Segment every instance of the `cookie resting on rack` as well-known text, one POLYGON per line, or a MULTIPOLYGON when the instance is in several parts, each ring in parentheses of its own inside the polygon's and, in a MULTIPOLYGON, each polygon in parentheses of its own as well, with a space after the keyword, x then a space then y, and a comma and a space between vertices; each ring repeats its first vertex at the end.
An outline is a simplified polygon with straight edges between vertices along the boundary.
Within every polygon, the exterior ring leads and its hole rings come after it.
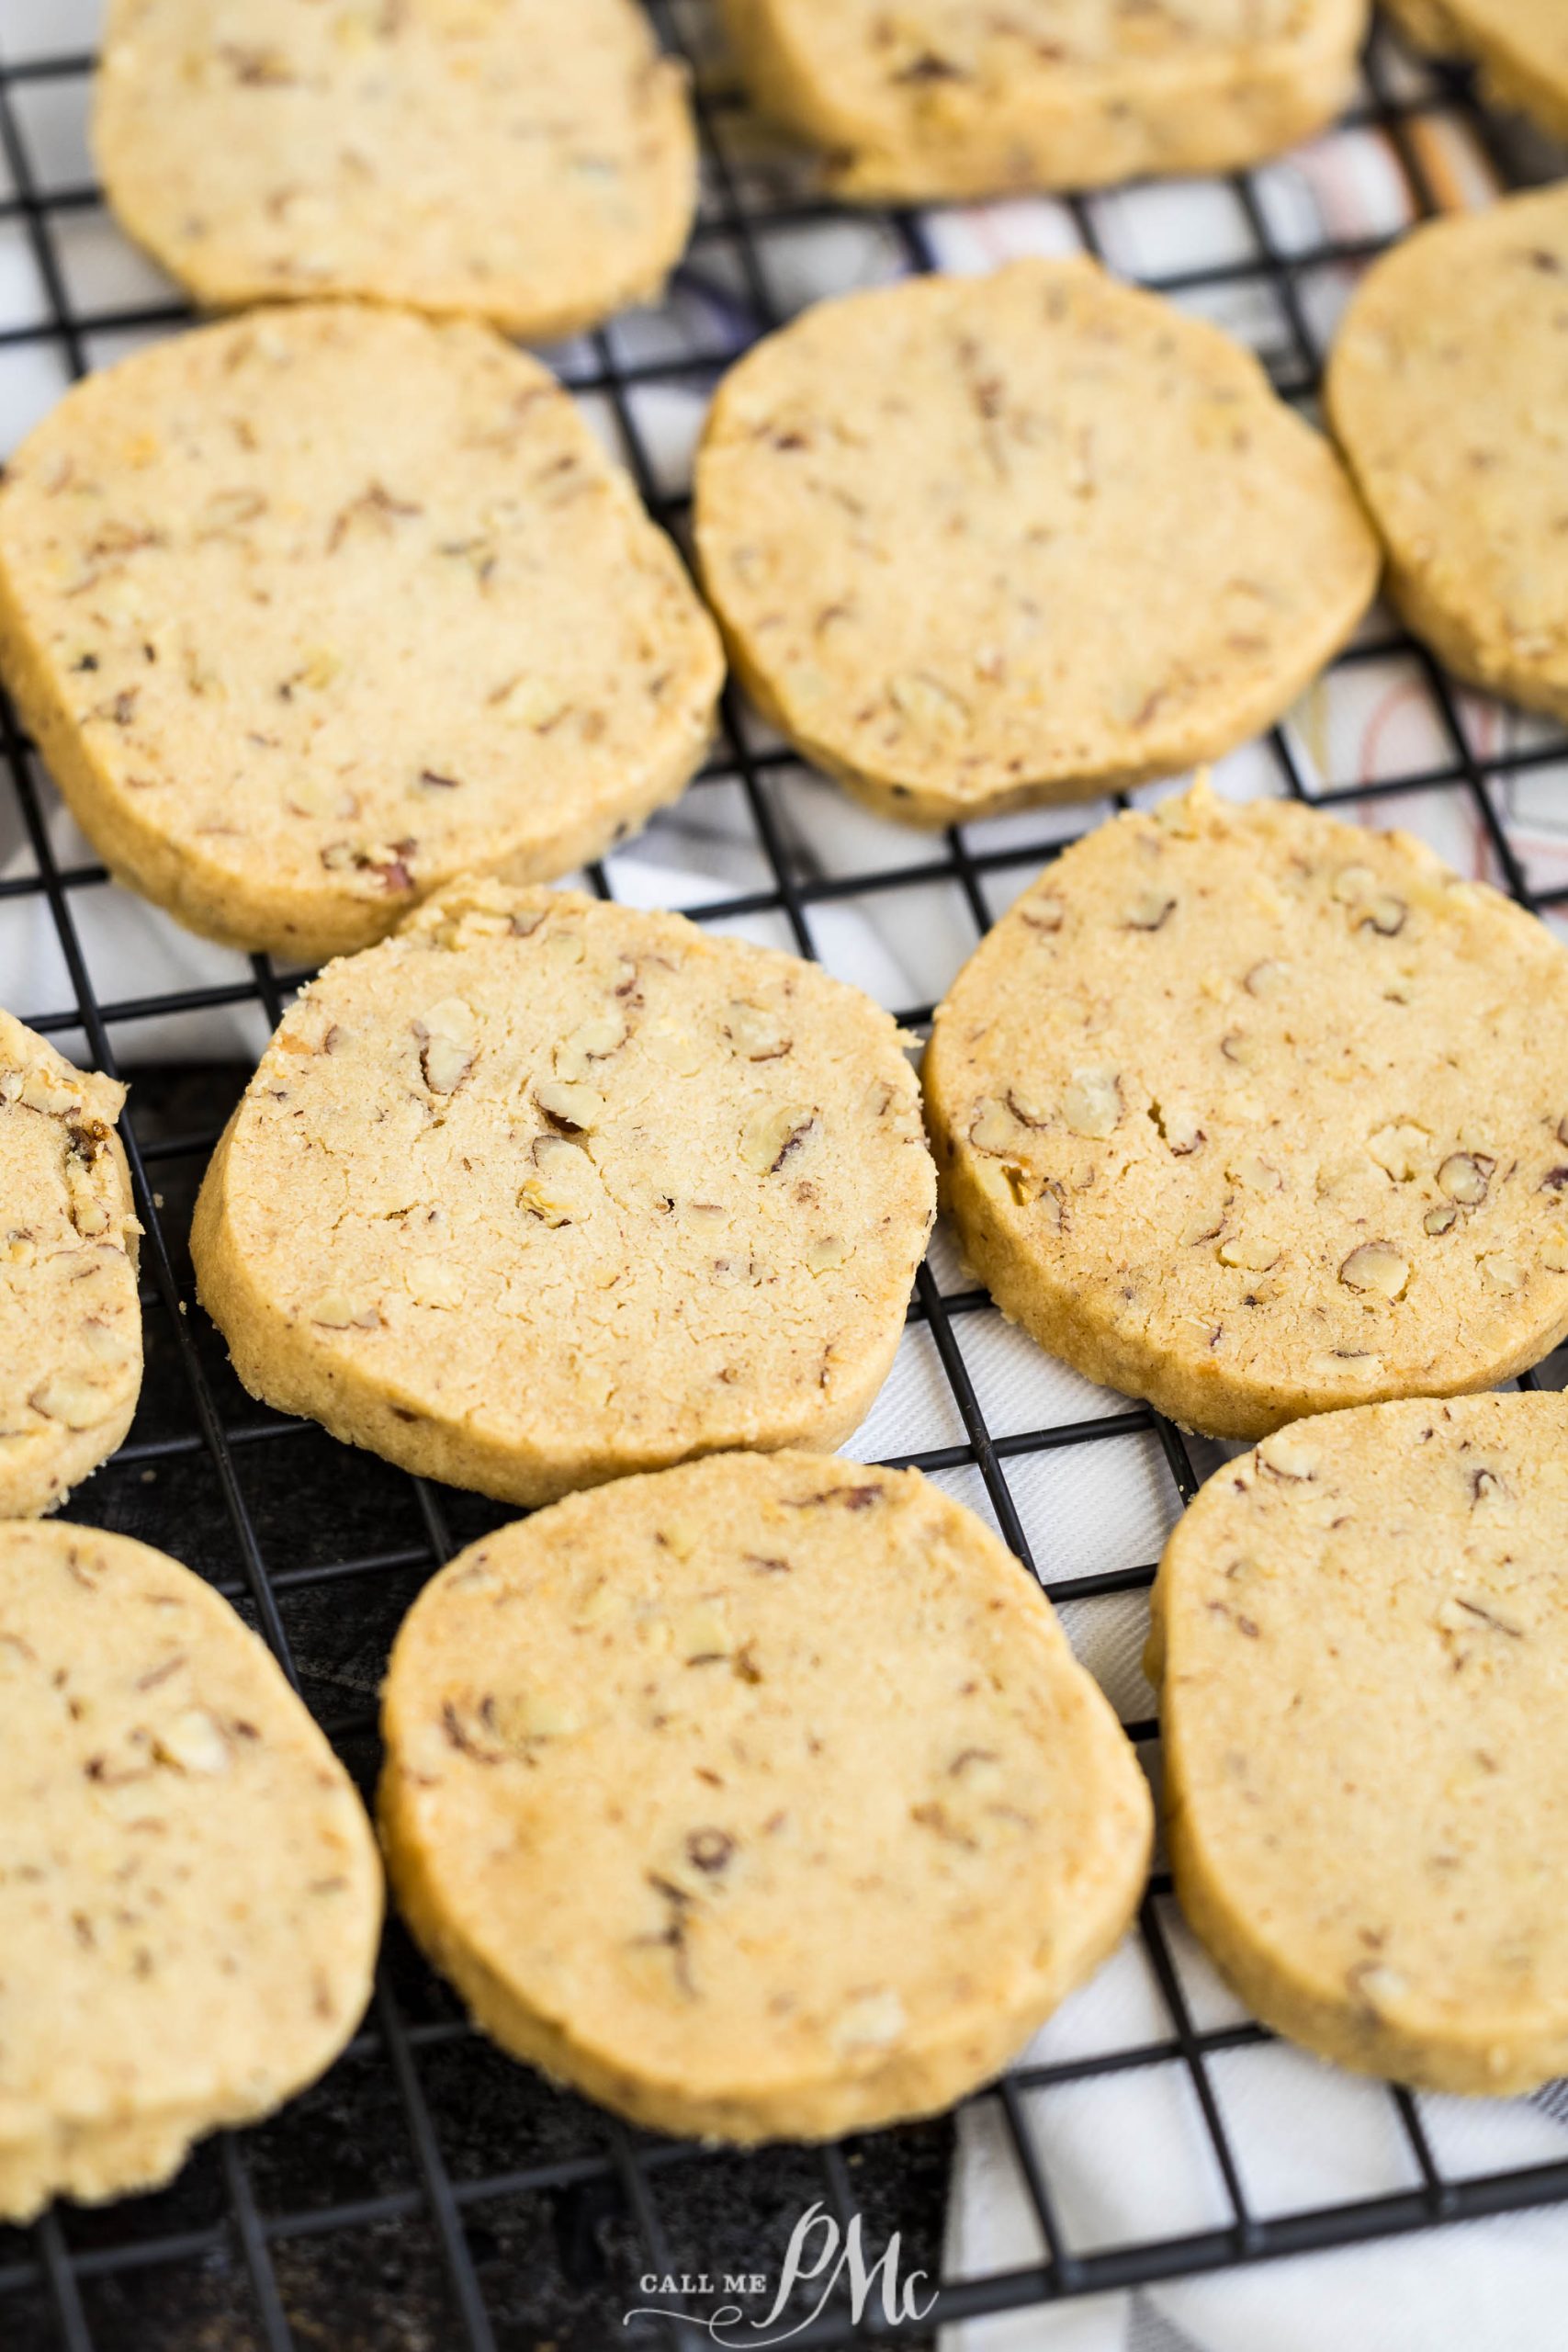
POLYGON ((381 1916, 381 1876, 369 1824, 347 1775, 261 1643, 209 1585, 160 1553, 123 1537, 60 1522, 0 1528, 0 1710, 4 1716, 0 1830, 0 2217, 26 2221, 56 2194, 96 2201, 165 2181, 205 2132, 266 2114, 321 2073, 350 2037, 367 2001, 381 1916))
POLYGON ((328 968, 284 1019, 206 1174, 192 1234, 199 1290, 251 1391, 415 1471, 530 1506, 586 1484, 724 1447, 839 1443, 859 1423, 890 1368, 935 1206, 916 1081, 891 1019, 859 991, 788 955, 704 933, 682 919, 562 894, 480 884, 437 897, 394 940, 328 968))
POLYGON ((137 1275, 138 1227, 124 1152, 115 1131, 125 1089, 106 1076, 79 1072, 42 1038, 0 1011, 0 1518, 30 1517, 58 1508, 73 1487, 115 1451, 131 1424, 141 1385, 143 1354, 137 1275))
POLYGON ((1568 137, 1568 17, 1560 0, 1383 0, 1391 16, 1410 39, 1438 55, 1460 56, 1478 62, 1487 96, 1499 104, 1522 108, 1559 139, 1568 137))
POLYGON ((1556 187, 1420 228, 1371 268, 1352 299, 1333 349, 1325 385, 1329 417, 1387 549, 1389 589, 1409 624, 1459 676, 1568 721, 1568 492, 1564 487, 1562 420, 1568 395, 1568 187, 1556 187))
POLYGON ((1168 0, 1160 8, 1124 6, 1124 0, 1011 0, 1005 9, 969 0, 909 0, 894 11, 876 0, 722 0, 722 12, 758 105, 825 153, 827 180, 838 195, 868 201, 997 196, 1029 188, 1083 188, 1149 174, 1225 170, 1277 153, 1310 135, 1349 99, 1366 0, 1168 0))
POLYGON ((990 933, 940 1006, 925 1063, 926 1101, 942 1183, 966 1256, 1006 1313, 1089 1378, 1150 1401, 1184 1425, 1253 1439, 1302 1415, 1384 1397, 1482 1389, 1529 1367, 1568 1333, 1568 955, 1541 923, 1485 885, 1462 880, 1414 839, 1349 827, 1291 800, 1230 805, 1204 788, 1117 819, 1069 847, 990 933))
POLYGON ((1352 630, 1373 593, 1379 561, 1374 538, 1330 446, 1276 398, 1256 359, 1220 332, 1078 260, 1017 262, 984 278, 920 277, 819 305, 754 348, 721 382, 696 460, 695 529, 703 576, 741 679, 760 707, 804 752, 885 814, 929 826, 1096 795, 1218 756, 1279 716, 1352 630))
POLYGON ((996 2073, 1129 1926, 1148 1867, 1151 1803, 1131 1746, 1032 1579, 984 1524, 920 1476, 792 1452, 769 1458, 738 1453, 579 1496, 472 1545, 424 1589, 397 1637, 384 1693, 380 1817, 394 1893, 419 1940, 502 2045, 643 2124, 730 2142, 826 2137, 942 2109, 996 2073))
POLYGON ((113 0, 95 94, 93 141, 107 196, 122 226, 204 304, 225 310, 283 298, 355 297, 481 318, 537 342, 571 334, 634 301, 656 298, 688 238, 696 196, 696 151, 681 66, 657 56, 642 10, 621 0, 375 0, 352 7, 280 0, 113 0))
POLYGON ((512 880, 549 879, 597 854, 680 792, 705 750, 723 669, 716 635, 674 551, 548 371, 483 326, 329 303, 265 311, 154 345, 73 388, 9 462, 0 498, 0 664, 74 814, 116 873, 198 933, 312 962, 381 937, 430 889, 465 871, 505 871, 512 880))
POLYGON ((1559 1894, 1568 1853, 1568 1597, 1561 1566, 1568 1544, 1568 1401, 1557 1394, 1509 1395, 1393 1403, 1337 1413, 1279 1431, 1210 1479, 1169 1540, 1155 1588, 1149 1672, 1162 1689, 1166 1820, 1177 1891, 1190 1922, 1242 1998, 1276 2030, 1345 2065, 1437 2091, 1513 2095, 1568 2068, 1568 1921, 1559 1894))

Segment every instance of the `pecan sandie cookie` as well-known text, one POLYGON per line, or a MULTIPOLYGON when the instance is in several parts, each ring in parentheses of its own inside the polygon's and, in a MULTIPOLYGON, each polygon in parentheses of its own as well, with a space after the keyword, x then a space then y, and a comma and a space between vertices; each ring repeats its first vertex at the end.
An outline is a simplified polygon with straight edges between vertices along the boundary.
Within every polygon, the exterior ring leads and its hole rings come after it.
POLYGON ((1165 1812, 1177 1891, 1191 1925, 1246 2002, 1276 2029, 1342 2064, 1438 2091, 1497 2094, 1524 2092, 1568 2068, 1568 1919, 1559 1894, 1568 1848, 1562 1792, 1568 1782, 1568 1402, 1556 1394, 1397 1402, 1337 1413, 1278 1431, 1210 1480, 1169 1539, 1155 1589, 1150 1679, 1162 1683, 1165 1812))
POLYGON ((908 0, 894 10, 879 0, 722 0, 725 17, 758 103, 823 153, 828 181, 837 194, 864 200, 995 196, 1027 188, 1083 188, 1147 174, 1223 170, 1253 162, 1296 143, 1326 120, 1350 96, 1356 49, 1366 24, 1365 0, 1163 0, 1158 8, 1115 0, 1011 0, 1004 9, 978 0, 908 0))
POLYGON ((1351 632, 1374 591, 1379 551, 1353 491, 1330 446, 1276 397, 1256 358, 1215 328, 1081 260, 1021 261, 982 278, 926 277, 818 305, 750 351, 721 382, 696 458, 695 535, 704 580, 741 679, 762 710, 805 753, 884 814, 928 826, 1100 794, 1215 758, 1277 718, 1351 632))
POLYGON ((656 298, 688 237, 697 190, 695 143, 681 66, 657 55, 642 9, 624 0, 370 0, 341 6, 312 0, 113 0, 95 92, 93 142, 107 199, 125 229, 204 304, 225 310, 288 298, 354 297, 488 319, 511 333, 543 342, 574 333, 635 300, 656 298))
POLYGON ((1122 1936, 1143 1888, 1150 1843, 1149 1794, 1128 1742, 1034 1582, 987 1528, 919 1474, 788 1452, 730 1454, 581 1495, 473 1544, 426 1588, 398 1636, 386 1685, 380 1817, 395 1893, 418 1939, 502 2045, 646 2125, 734 2142, 828 2136, 940 2109, 994 2074, 1122 1936))
POLYGON ((130 1428, 141 1383, 142 1350, 137 1270, 138 1227, 125 1156, 114 1127, 125 1097, 123 1087, 101 1074, 79 1072, 44 1039, 0 1011, 0 1518, 28 1517, 58 1508, 71 1488, 115 1450, 130 1428))
POLYGON ((1568 1332, 1568 955, 1542 923, 1486 886, 1462 880, 1415 839, 1348 827, 1294 801, 1231 805, 1203 787, 1093 831, 1050 865, 984 941, 939 1008, 924 1075, 934 1151, 965 1253, 1006 1312, 1081 1371, 1206 1431, 1251 1439, 1302 1415, 1382 1397, 1483 1389, 1531 1365, 1568 1332))
POLYGON ((119 1535, 57 1521, 0 1528, 0 2217, 26 2221, 55 2194, 96 2201, 164 2182, 203 2132, 267 2114, 323 2071, 353 2033, 368 1998, 381 1915, 381 1875, 369 1824, 347 1774, 263 1645, 209 1584, 159 1552, 119 1535))
POLYGON ((1413 40, 1438 55, 1460 56, 1478 62, 1487 93, 1496 103, 1522 107, 1559 139, 1568 135, 1568 20, 1559 0, 1383 0, 1392 17, 1413 40))
POLYGON ((1352 298, 1332 352, 1325 387, 1328 414, 1387 552, 1389 590, 1407 620, 1460 677, 1568 720, 1568 499, 1564 495, 1562 416, 1568 388, 1563 324, 1568 316, 1568 188, 1556 187, 1418 229, 1371 268, 1352 298))
POLYGON ((914 1079, 892 1020, 860 991, 787 954, 704 933, 680 916, 481 882, 434 899, 391 941, 329 967, 285 1017, 206 1175, 192 1235, 200 1292, 252 1392, 413 1469, 523 1504, 721 1447, 839 1443, 858 1424, 888 1371, 934 1211, 934 1181, 914 1079))
POLYGON ((312 962, 383 936, 428 891, 465 871, 548 880, 596 854, 678 794, 704 755, 723 672, 716 635, 674 551, 554 378, 489 329, 344 303, 268 311, 154 345, 73 388, 8 463, 0 499, 0 664, 73 812, 116 873, 198 933, 312 962))

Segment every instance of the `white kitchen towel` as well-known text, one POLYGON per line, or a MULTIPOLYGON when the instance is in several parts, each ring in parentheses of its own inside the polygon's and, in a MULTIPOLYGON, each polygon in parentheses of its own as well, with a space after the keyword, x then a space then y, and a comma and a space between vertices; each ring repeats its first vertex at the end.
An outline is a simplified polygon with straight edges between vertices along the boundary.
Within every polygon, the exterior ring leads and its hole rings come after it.
MULTIPOLYGON (((1104 2295, 954 2324, 942 2331, 942 2352, 1559 2352, 1568 2335, 1568 2211, 1548 2209, 1104 2295)), ((1226 2227, 1232 2215, 1183 2064, 1174 2061, 1023 2095, 1026 2126, 1070 2252, 1226 2227)), ((1278 2042, 1210 2058, 1211 2078, 1253 2213, 1259 2219, 1415 2188, 1419 2179, 1388 2093, 1278 2042)), ((944 2264, 947 2279, 988 2277, 1041 2262, 1044 2252, 998 2102, 987 2099, 962 2114, 944 2264)), ((1422 2098, 1421 2112, 1444 2173, 1454 2179, 1568 2158, 1568 2120, 1558 2095, 1530 2102, 1422 2098)), ((1025 2060, 1043 2063, 1169 2036, 1139 1946, 1130 1942, 1039 2036, 1025 2060)))

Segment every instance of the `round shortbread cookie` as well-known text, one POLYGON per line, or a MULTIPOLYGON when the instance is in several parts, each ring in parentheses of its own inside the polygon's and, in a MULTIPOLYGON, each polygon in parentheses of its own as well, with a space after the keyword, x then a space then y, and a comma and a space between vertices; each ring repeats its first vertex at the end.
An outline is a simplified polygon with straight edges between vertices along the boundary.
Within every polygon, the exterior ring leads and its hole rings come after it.
POLYGON ((1169 1539, 1155 1590, 1149 1671, 1162 1684, 1165 1809, 1177 1891, 1190 1923, 1244 2000, 1278 2030, 1345 2064, 1439 2091, 1521 2092, 1568 2068, 1568 1920, 1560 1894, 1568 1855, 1568 1400, 1542 1394, 1404 1401, 1336 1414, 1280 1431, 1212 1477, 1169 1539))
POLYGON ((1017 262, 985 278, 921 277, 820 305, 750 352, 721 383, 696 461, 696 540, 705 581, 742 679, 762 710, 811 758, 886 814, 931 825, 1100 793, 1217 756, 1279 715, 1351 630, 1374 591, 1376 543, 1330 447, 1276 398, 1257 361, 1222 334, 1079 260, 1017 262))
POLYGON ((1328 413, 1387 548, 1390 590, 1410 625, 1460 676, 1568 720, 1568 492, 1564 492, 1562 423, 1568 389, 1568 187, 1558 187, 1420 229, 1371 268, 1352 300, 1333 350, 1326 382, 1328 413))
POLYGON ((536 341, 573 334, 632 301, 656 298, 688 237, 697 191, 695 146, 681 67, 657 56, 643 12, 625 0, 575 0, 565 16, 556 0, 367 0, 367 6, 320 6, 320 0, 113 0, 96 89, 93 141, 107 198, 124 227, 204 303, 223 308, 293 297, 357 297, 483 318, 536 341))
POLYGON ((993 2075, 1122 1936, 1142 1892, 1151 1843, 1149 1794, 1128 1742, 1032 1580, 983 1524, 919 1475, 790 1453, 728 1455, 576 1498, 473 1545, 427 1587, 399 1634, 385 1689, 380 1819, 395 1893, 420 1942, 502 2045, 643 2124, 728 2141, 825 2137, 942 2108, 993 2075))
POLYGON ((1436 53, 1466 57, 1480 63, 1486 91, 1495 101, 1525 109, 1558 138, 1568 138, 1568 17, 1560 0, 1382 0, 1394 20, 1414 41, 1436 53))
POLYGON ((1070 847, 990 933, 939 1008, 924 1074, 938 1170, 967 1256, 1007 1314, 1090 1378, 1147 1399, 1185 1425, 1254 1439, 1301 1415, 1386 1396, 1480 1389, 1522 1371, 1568 1334, 1568 954, 1535 919, 1485 886, 1461 881, 1416 840, 1345 826, 1292 801, 1228 805, 1204 788, 1115 820, 1070 847))
POLYGON ((678 793, 704 754, 723 673, 717 637, 674 551, 548 372, 485 328, 344 304, 271 311, 156 345, 75 387, 10 461, 0 498, 0 660, 73 812, 115 870, 199 933, 309 961, 364 944, 392 928, 414 899, 462 871, 502 871, 518 881, 549 878, 596 854, 678 793))
POLYGON ((284 1020, 207 1172, 192 1234, 200 1292, 252 1392, 410 1468, 523 1504, 721 1447, 838 1443, 859 1423, 889 1369, 935 1207, 916 1082, 892 1021, 858 990, 787 955, 702 932, 678 916, 482 883, 442 894, 389 943, 329 967, 284 1020))
POLYGON ((1026 188, 1079 188, 1155 173, 1224 170, 1281 152, 1325 122, 1350 96, 1356 48, 1366 24, 1365 0, 1172 0, 1156 10, 1114 0, 1011 0, 1005 10, 962 0, 910 0, 891 11, 879 0, 723 0, 723 13, 758 104, 826 153, 827 176, 838 194, 863 200, 992 196, 1026 188))
POLYGON ((265 2114, 321 2073, 352 2034, 367 2000, 381 1915, 381 1877, 369 1825, 345 1771, 263 1646, 209 1585, 160 1553, 121 1536, 59 1522, 0 1529, 0 2216, 25 2221, 57 2193, 94 2201, 164 2181, 206 2131, 265 2114))
POLYGON ((115 1451, 130 1429, 141 1383, 142 1348, 137 1272, 138 1225, 124 1151, 113 1129, 124 1101, 124 1087, 101 1074, 79 1072, 42 1038, 0 1011, 0 1519, 32 1516, 58 1508, 74 1485, 115 1451))

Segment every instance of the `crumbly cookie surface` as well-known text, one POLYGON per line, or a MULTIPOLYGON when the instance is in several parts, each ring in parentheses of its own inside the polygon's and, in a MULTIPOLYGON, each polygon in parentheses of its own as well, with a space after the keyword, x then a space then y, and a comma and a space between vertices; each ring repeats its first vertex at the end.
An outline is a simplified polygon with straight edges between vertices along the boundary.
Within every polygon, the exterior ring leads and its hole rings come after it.
POLYGON ((369 0, 367 6, 319 5, 319 0, 113 0, 96 92, 94 143, 107 194, 124 227, 204 303, 225 309, 292 297, 352 296, 483 318, 536 341, 562 336, 658 291, 685 243, 696 198, 695 148, 681 68, 656 55, 643 12, 625 0, 575 0, 568 16, 551 0, 369 0))
POLYGON ((986 1527, 919 1475, 791 1453, 728 1455, 581 1496, 474 1545, 425 1589, 398 1637, 385 1691, 381 1817, 393 1884, 417 1935, 490 2032, 513 2051, 646 2124, 732 2141, 823 2136, 942 2107, 993 2073, 1122 1933, 1141 1891, 1150 1846, 1148 1792, 1123 1734, 1032 1580, 986 1527))
POLYGON ((704 577, 739 673, 762 709, 810 756, 888 815, 928 825, 1094 794, 1214 757, 1279 714, 1355 625, 1376 584, 1376 543, 1328 445, 1277 401, 1256 361, 1221 333, 1077 260, 1018 262, 985 278, 923 277, 820 305, 750 352, 720 385, 697 458, 696 538, 704 577))
POLYGON ((125 1157, 114 1130, 125 1089, 102 1074, 79 1072, 42 1038, 0 1011, 0 1519, 34 1516, 60 1506, 70 1489, 117 1448, 130 1426, 140 1388, 143 1355, 137 1278, 137 1226, 125 1157))
POLYGON ((721 1447, 840 1442, 863 1415, 890 1366, 935 1202, 915 1081, 891 1020, 858 991, 789 956, 703 933, 682 920, 561 894, 476 885, 432 900, 394 940, 323 973, 284 1021, 208 1171, 192 1235, 201 1292, 252 1391, 410 1467, 522 1503, 721 1447))
POLYGON ((723 669, 717 640, 674 551, 548 372, 483 327, 346 304, 265 311, 154 345, 73 389, 11 460, 0 499, 0 660, 74 813, 115 869, 197 931, 311 961, 382 936, 424 892, 463 870, 547 879, 593 855, 679 791, 704 753, 723 669))
POLYGON ((1151 1668, 1163 1674, 1165 1805, 1177 1890, 1192 1925, 1248 2004, 1282 2032, 1348 2065, 1439 2090, 1508 2094, 1529 2088, 1568 2067, 1568 1925, 1558 1892, 1568 1854, 1568 1606, 1561 1567, 1568 1534, 1568 1401, 1540 1393, 1400 1402, 1330 1415, 1280 1431, 1212 1478, 1172 1535, 1156 1584, 1151 1668))
POLYGON ((212 1588, 164 1555, 123 1537, 55 1521, 0 1528, 0 1691, 5 1724, 0 1849, 0 2216, 25 2221, 56 2194, 97 2200, 165 2180, 203 2132, 265 2113, 321 2072, 355 2028, 368 1994, 381 1912, 381 1877, 368 1823, 345 1772, 261 1645, 212 1588))
POLYGON ((1329 416, 1388 550, 1390 588, 1411 625, 1461 676, 1568 719, 1568 558, 1564 554, 1561 417, 1568 392, 1568 190, 1556 187, 1420 229, 1371 268, 1350 304, 1332 354, 1326 386, 1329 416))
POLYGON ((1460 55, 1478 62, 1488 94, 1500 103, 1522 107, 1559 138, 1568 137, 1568 22, 1558 0, 1383 0, 1394 20, 1415 41, 1440 55, 1460 55))
POLYGON ((1355 49, 1366 18, 1359 0, 1173 0, 1156 10, 1115 5, 1115 0, 1017 0, 1003 10, 964 0, 917 0, 890 11, 877 0, 724 0, 724 15, 758 100, 795 132, 827 151, 828 175, 839 194, 865 199, 998 195, 1016 188, 1090 187, 1148 173, 1224 169, 1280 151, 1323 123, 1349 96, 1355 49))
POLYGON ((1379 1397, 1483 1388, 1532 1364, 1568 1331, 1568 956, 1542 924, 1483 885, 1462 882, 1414 839, 1350 828, 1293 802, 1227 804, 1201 786, 1157 809, 1119 818, 1066 851, 987 936, 939 1009, 924 1076, 933 1149, 965 1252, 1006 1312, 1089 1377, 1149 1399, 1185 1425, 1253 1438, 1299 1416, 1379 1397))

